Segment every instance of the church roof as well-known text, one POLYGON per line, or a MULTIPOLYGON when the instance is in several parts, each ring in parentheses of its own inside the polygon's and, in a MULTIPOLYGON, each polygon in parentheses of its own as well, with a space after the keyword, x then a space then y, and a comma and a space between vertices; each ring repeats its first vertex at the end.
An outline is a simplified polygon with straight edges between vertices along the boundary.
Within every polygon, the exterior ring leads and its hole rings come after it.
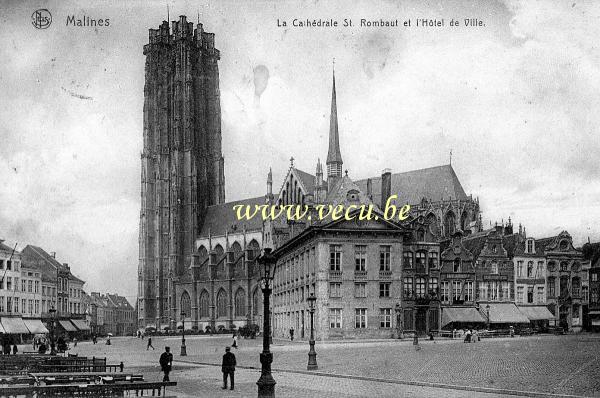
POLYGON ((315 180, 315 176, 311 174, 296 168, 294 168, 297 177, 299 178, 306 189, 307 190, 307 194, 313 193, 314 191, 315 180))
POLYGON ((218 236, 225 235, 226 232, 241 232, 245 226, 246 230, 258 230, 262 228, 262 218, 259 214, 251 219, 237 220, 236 213, 232 207, 236 205, 250 205, 252 211, 255 205, 265 205, 265 196, 256 197, 210 206, 207 209, 200 233, 200 237, 208 237, 210 235, 218 236))
MULTIPOLYGON (((399 198, 399 203, 407 203, 413 205, 419 204, 423 198, 435 201, 445 200, 449 199, 456 200, 469 200, 451 165, 440 166, 399 173, 391 174, 391 194, 397 194, 399 198)), ((381 204, 381 176, 371 178, 372 186, 373 201, 377 204, 381 204)), ((367 192, 367 178, 356 182, 363 192, 367 192)))

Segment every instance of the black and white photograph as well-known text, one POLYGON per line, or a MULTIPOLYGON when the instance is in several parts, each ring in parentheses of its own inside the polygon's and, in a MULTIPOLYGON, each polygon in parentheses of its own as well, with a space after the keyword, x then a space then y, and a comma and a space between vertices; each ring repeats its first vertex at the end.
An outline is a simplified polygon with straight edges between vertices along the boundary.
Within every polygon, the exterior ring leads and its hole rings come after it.
POLYGON ((0 397, 92 396, 239 397, 453 397, 600 397, 600 2, 575 0, 150 0, 0 0, 0 397))

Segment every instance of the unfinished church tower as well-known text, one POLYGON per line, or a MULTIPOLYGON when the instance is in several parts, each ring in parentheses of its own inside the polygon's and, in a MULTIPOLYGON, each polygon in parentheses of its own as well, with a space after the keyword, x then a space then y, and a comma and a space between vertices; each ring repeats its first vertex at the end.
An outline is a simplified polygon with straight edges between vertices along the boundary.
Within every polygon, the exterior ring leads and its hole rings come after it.
POLYGON ((220 54, 214 46, 214 34, 205 32, 201 23, 196 26, 182 15, 178 21, 172 21, 171 28, 166 20, 156 29, 149 29, 149 43, 144 46, 143 52, 146 57, 144 97, 143 148, 141 156, 141 205, 139 235, 139 264, 138 275, 139 287, 138 318, 140 327, 151 326, 158 328, 179 317, 175 315, 174 283, 189 278, 189 268, 196 238, 207 207, 224 202, 224 161, 221 149, 221 122, 218 65, 220 54))

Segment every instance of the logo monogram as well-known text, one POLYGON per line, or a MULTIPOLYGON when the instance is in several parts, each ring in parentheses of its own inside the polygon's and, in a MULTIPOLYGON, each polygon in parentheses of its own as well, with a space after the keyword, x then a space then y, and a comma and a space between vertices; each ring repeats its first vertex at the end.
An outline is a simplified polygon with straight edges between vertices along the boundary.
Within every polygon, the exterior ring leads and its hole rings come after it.
POLYGON ((33 12, 31 17, 33 26, 38 29, 45 29, 49 27, 52 21, 52 16, 50 12, 46 9, 39 9, 33 12))

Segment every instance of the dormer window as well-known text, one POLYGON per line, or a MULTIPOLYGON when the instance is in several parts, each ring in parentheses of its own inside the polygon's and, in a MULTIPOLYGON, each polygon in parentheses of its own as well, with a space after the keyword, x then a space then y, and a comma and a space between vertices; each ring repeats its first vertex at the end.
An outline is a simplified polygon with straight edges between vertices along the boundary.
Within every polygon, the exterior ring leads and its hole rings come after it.
POLYGON ((455 273, 456 273, 460 272, 461 268, 461 259, 459 258, 455 258, 453 265, 453 269, 455 273))
POLYGON ((359 200, 359 191, 355 190, 351 190, 347 192, 347 200, 353 202, 355 202, 359 200))
POLYGON ((497 252, 497 247, 498 246, 494 245, 492 247, 492 251, 495 255, 497 252))
POLYGON ((532 239, 528 239, 527 242, 527 253, 533 253, 534 251, 534 240, 532 239))
POLYGON ((498 263, 496 261, 492 261, 491 266, 491 273, 494 274, 498 274, 498 263))

